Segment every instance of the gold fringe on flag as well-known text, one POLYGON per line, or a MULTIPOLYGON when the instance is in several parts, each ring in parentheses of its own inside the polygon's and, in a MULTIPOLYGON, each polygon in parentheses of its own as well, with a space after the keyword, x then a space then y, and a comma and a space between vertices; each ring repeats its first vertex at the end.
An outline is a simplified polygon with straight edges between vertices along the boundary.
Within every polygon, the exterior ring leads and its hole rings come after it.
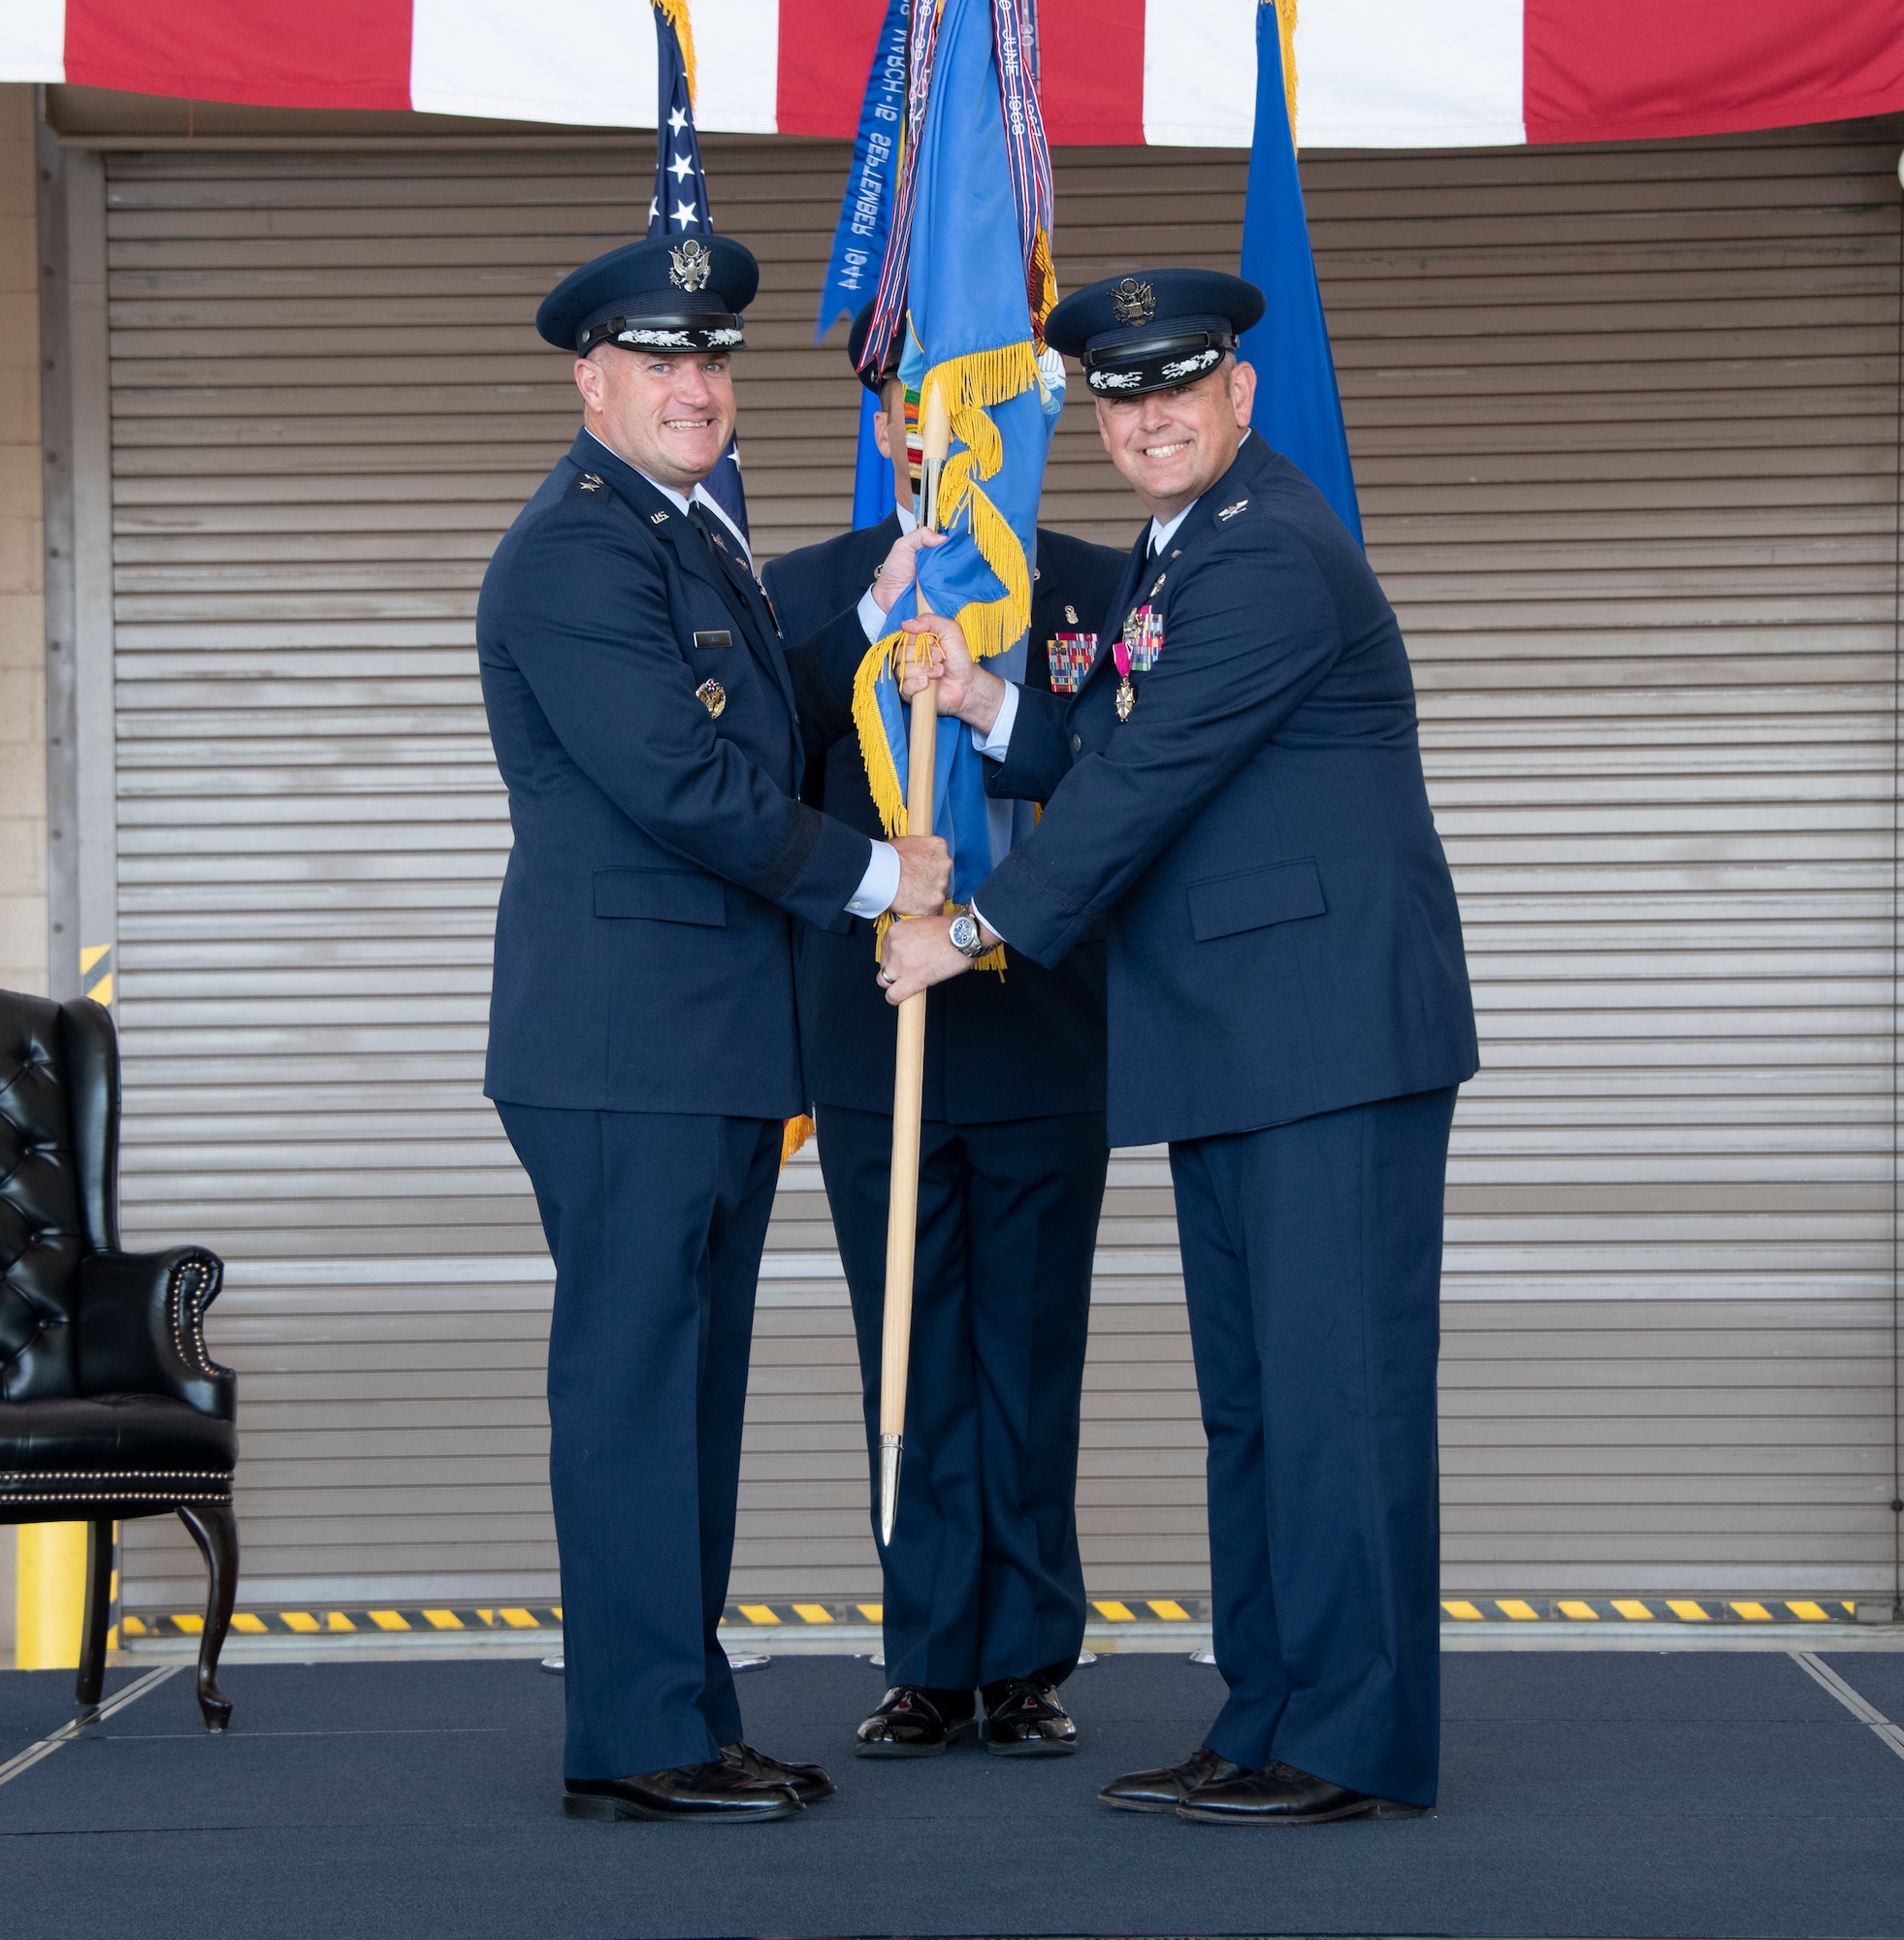
POLYGON ((695 55, 689 11, 688 0, 650 0, 653 6, 674 28, 682 51, 690 108, 694 108, 697 94, 695 55))
POLYGON ((1036 348, 1042 348, 1045 342, 1044 330, 1045 322, 1057 300, 1054 269, 1048 234, 1041 223, 1035 231, 1028 275, 1028 294, 1036 348))
MULTIPOLYGON (((1040 382, 1036 347, 1027 340, 944 362, 926 372, 919 393, 927 398, 936 384, 947 406, 952 435, 965 448, 945 463, 937 499, 941 530, 949 529, 961 509, 969 512, 969 527, 980 556, 1006 590, 1000 599, 969 602, 954 617, 973 658, 983 660, 1009 649, 1029 629, 1032 580, 1022 542, 977 481, 994 476, 1004 462, 1003 440, 987 410, 1024 393, 1040 382)), ((888 666, 896 680, 904 669, 910 636, 896 630, 871 645, 855 672, 852 710, 870 792, 887 837, 901 832, 905 822, 905 792, 888 744, 876 694, 880 674, 888 666)), ((978 959, 975 967, 1005 974, 1005 951, 1002 945, 978 959)), ((890 914, 876 924, 876 954, 882 952, 890 914)), ((1043 274, 1050 296, 1056 295, 1046 243, 1043 274)))
POLYGON ((780 1164, 783 1168, 794 1154, 798 1152, 815 1134, 815 1121, 810 1116, 802 1114, 784 1120, 782 1148, 780 1164))
POLYGON ((1298 0, 1263 0, 1263 4, 1275 4, 1276 12, 1281 66, 1287 113, 1293 147, 1297 147, 1298 87, 1294 42, 1298 14, 1298 0))

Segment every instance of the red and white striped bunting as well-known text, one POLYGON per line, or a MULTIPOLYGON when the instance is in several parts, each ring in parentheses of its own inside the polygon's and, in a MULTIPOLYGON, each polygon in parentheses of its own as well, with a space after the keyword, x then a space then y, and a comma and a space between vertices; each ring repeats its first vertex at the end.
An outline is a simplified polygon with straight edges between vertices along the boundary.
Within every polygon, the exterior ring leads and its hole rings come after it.
MULTIPOLYGON (((1904 0, 1299 0, 1295 41, 1299 140, 1305 147, 1437 147, 1691 136, 1833 120, 1904 110, 1904 0)), ((401 110, 597 126, 652 127, 656 95, 654 31, 644 0, 0 0, 0 81, 57 81, 180 98, 291 107, 401 110)), ((1242 146, 1249 142, 1254 86, 1253 0, 1042 0, 1043 102, 1053 144, 1242 146)), ((852 136, 883 0, 691 0, 699 72, 696 124, 705 130, 852 136)))

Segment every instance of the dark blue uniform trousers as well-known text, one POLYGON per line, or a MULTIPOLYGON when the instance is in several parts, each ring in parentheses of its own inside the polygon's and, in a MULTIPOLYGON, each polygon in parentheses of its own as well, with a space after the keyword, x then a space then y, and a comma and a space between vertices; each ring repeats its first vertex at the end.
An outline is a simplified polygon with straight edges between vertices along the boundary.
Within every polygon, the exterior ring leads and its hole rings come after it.
POLYGON ((1172 1145, 1171 1155, 1194 1356, 1207 1436, 1215 1655, 1230 1695, 1205 1742, 1250 1769, 1276 1760, 1357 1791, 1410 1803, 1435 1802, 1438 1742, 1438 1491, 1436 1397, 1444 1173, 1455 1091, 1449 1088, 1369 1104, 1259 1131, 1172 1145))
POLYGON ((498 1102, 500 1117, 532 1180, 557 1273, 548 1367, 552 1490, 561 1562, 566 1716, 565 1777, 602 1780, 706 1761, 744 1735, 730 1670, 717 1633, 729 1575, 758 1273, 778 1173, 782 1123, 755 1118, 552 1109, 498 1102))
MULTIPOLYGON (((904 1456, 893 1543, 884 1553, 884 1634, 887 1683, 959 1690, 1042 1669, 1067 1676, 1082 1645, 1085 1606, 1075 1509, 1081 1390, 1087 1337, 1092 1258, 1109 1157, 1102 1114, 1081 1114, 974 1125, 924 1122, 904 1456)), ((887 1217, 892 1121, 889 1116, 820 1104, 817 1116, 819 1151, 853 1302, 862 1374, 875 1524, 878 1510, 877 1449, 887 1217)))

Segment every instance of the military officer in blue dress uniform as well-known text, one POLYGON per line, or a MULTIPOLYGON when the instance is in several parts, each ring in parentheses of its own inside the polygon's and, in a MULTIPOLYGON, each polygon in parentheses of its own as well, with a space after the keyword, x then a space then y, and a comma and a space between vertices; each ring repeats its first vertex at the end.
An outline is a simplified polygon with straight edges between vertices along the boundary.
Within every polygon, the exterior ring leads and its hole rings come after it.
MULTIPOLYGON (((1103 949, 1093 943, 1050 970, 1012 952, 1004 978, 984 973, 934 996, 928 1006, 919 1227, 905 1462, 893 1542, 883 1552, 886 1696, 857 1730, 859 1757, 928 1757, 977 1727, 991 1754, 1033 1757, 1070 1754, 1077 1734, 1056 1689, 1078 1661, 1086 1614, 1074 1503, 1093 1249, 1106 1176, 1103 949)), ((876 1474, 895 1041, 894 1021, 874 982, 874 923, 860 919, 844 930, 809 930, 800 949, 801 1018, 821 1161, 851 1292, 862 1370, 869 1459, 876 1474)), ((885 613, 914 573, 914 512, 903 385, 891 371, 861 375, 882 401, 881 446, 894 463, 896 505, 880 524, 786 555, 764 576, 787 640, 811 642, 829 665, 861 654, 887 630, 885 613)), ((1121 554, 1043 529, 1038 533, 1027 680, 1042 693, 1066 688, 1115 589, 1121 554)), ((882 830, 855 736, 847 734, 813 772, 807 798, 871 837, 882 830)), ((866 306, 848 340, 855 370, 873 309, 866 306)))
POLYGON ((1437 1508, 1436 1373, 1443 1181, 1455 1088, 1477 1069, 1475 1031, 1454 892, 1424 788, 1411 675, 1397 621, 1359 547, 1307 477, 1248 429, 1255 375, 1234 353, 1265 304, 1254 285, 1210 271, 1162 270, 1091 285, 1052 310, 1048 340, 1081 359, 1107 450, 1152 516, 1131 551, 1096 661, 1072 700, 1008 685, 971 663, 953 626, 914 623, 940 637, 941 703, 983 734, 993 792, 1049 801, 1040 826, 987 877, 960 916, 897 926, 886 957, 889 1001, 960 972, 994 936, 1048 965, 1100 933, 1109 944, 1109 1134, 1115 1144, 1169 1141, 1207 1456, 1216 1652, 1229 1698, 1184 1763, 1125 1776, 1103 1792, 1109 1804, 1236 1825, 1289 1825, 1423 1809, 1436 1798, 1437 1729, 1437 1508))
POLYGON ((887 844, 799 800, 808 730, 824 734, 834 679, 783 648, 741 539, 702 489, 735 428, 730 362, 759 273, 748 250, 722 238, 671 238, 616 249, 566 277, 540 307, 540 335, 573 356, 584 427, 498 546, 482 586, 476 628, 485 706, 515 832, 498 915, 486 1088, 532 1182, 557 1272, 548 1375, 552 1489, 561 1555, 566 1681, 565 1812, 578 1817, 744 1821, 788 1817, 832 1790, 823 1770, 770 1759, 745 1743, 727 1659, 717 1636, 730 1561, 756 1282, 788 1116, 804 1110, 792 963, 795 921, 824 931, 884 911, 938 911, 951 871, 944 846, 931 837, 887 844))

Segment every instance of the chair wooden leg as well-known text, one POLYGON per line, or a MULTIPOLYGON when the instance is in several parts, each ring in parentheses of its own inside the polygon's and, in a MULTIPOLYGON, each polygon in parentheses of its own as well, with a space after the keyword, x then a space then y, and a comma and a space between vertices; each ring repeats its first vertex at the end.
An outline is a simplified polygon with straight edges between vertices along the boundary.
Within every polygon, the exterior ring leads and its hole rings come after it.
POLYGON ((232 1617, 239 1568, 239 1542, 235 1512, 230 1504, 205 1505, 179 1505, 177 1512, 202 1551, 208 1567, 208 1600, 198 1663, 197 1697, 209 1731, 223 1731, 228 1725, 233 1707, 217 1684, 217 1664, 232 1617))
POLYGON ((89 1726, 96 1716, 102 1690, 111 1616, 111 1583, 113 1560, 113 1521, 94 1520, 88 1524, 86 1582, 80 1663, 76 1682, 77 1723, 89 1726))

